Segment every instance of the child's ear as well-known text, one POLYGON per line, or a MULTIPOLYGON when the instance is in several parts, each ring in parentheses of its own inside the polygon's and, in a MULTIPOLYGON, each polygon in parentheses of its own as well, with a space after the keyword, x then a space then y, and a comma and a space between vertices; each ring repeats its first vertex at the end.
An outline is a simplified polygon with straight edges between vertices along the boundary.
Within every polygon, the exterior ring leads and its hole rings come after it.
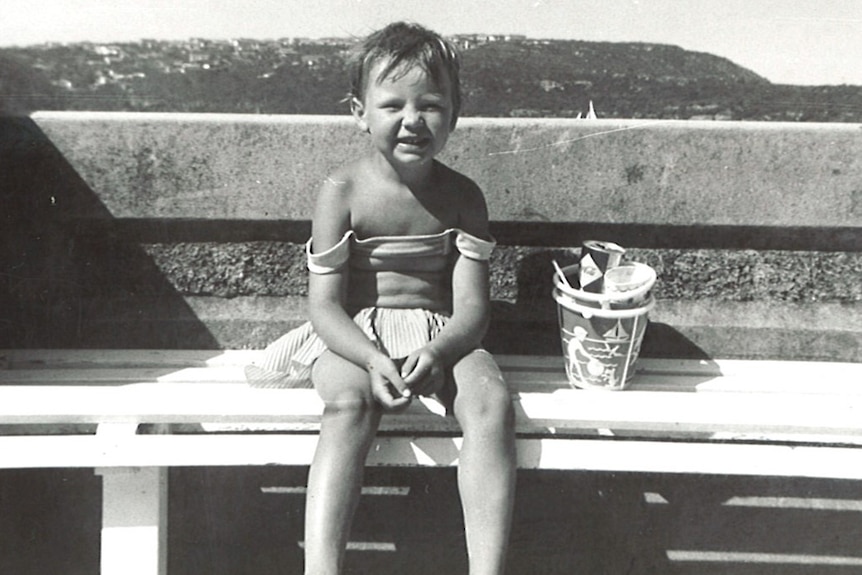
POLYGON ((355 96, 350 98, 350 109, 355 121, 362 131, 368 132, 368 126, 364 116, 365 112, 363 103, 357 98, 355 96))

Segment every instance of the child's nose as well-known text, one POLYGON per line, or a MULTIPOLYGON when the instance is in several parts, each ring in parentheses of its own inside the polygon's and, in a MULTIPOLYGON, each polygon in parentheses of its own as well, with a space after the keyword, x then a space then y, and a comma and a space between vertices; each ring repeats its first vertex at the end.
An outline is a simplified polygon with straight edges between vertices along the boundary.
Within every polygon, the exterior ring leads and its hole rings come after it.
POLYGON ((418 109, 413 108, 405 109, 404 114, 403 121, 405 125, 410 126, 416 126, 420 125, 423 121, 422 114, 418 109))

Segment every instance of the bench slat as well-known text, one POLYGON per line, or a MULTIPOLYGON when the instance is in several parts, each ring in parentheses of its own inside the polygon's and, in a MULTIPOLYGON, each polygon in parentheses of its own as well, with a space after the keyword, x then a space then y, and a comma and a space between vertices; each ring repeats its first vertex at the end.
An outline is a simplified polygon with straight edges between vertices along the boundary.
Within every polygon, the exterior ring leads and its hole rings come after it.
MULTIPOLYGON (((518 433, 523 437, 581 437, 607 434, 623 436, 746 442, 862 444, 862 364, 720 360, 641 359, 633 388, 619 394, 573 390, 566 380, 560 356, 498 356, 498 360, 512 388, 516 403, 518 433)), ((130 423, 178 424, 185 432, 224 433, 240 431, 315 432, 323 405, 314 390, 257 390, 245 385, 242 366, 259 359, 261 351, 157 350, 14 350, 0 353, 6 360, 6 369, 0 369, 0 425, 13 427, 5 433, 28 433, 27 426, 43 434, 47 424, 68 430, 75 425, 130 423)), ((453 436, 460 433, 454 419, 444 417, 439 403, 424 399, 400 414, 387 414, 381 426, 382 432, 403 435, 423 434, 453 436)))
POLYGON ((262 355, 262 350, 227 350, 119 349, 14 349, 0 351, 0 357, 6 357, 7 368, 16 370, 53 368, 70 369, 115 367, 120 368, 173 368, 217 366, 242 366, 253 362, 262 355))
MULTIPOLYGON (((519 468, 660 473, 716 473, 724 475, 754 475, 862 479, 862 466, 847 463, 858 460, 859 448, 735 444, 673 443, 657 441, 604 441, 585 439, 549 439, 523 438, 518 440, 518 464, 519 468)), ((0 449, 4 455, 0 467, 15 468, 67 467, 229 466, 258 465, 309 465, 317 440, 317 435, 248 435, 138 436, 105 439, 94 436, 62 437, 0 437, 0 449)), ((397 465, 456 466, 460 438, 398 437, 377 437, 367 461, 369 465, 397 465)))
MULTIPOLYGON (((717 366, 708 366, 701 370, 696 361, 678 362, 656 360, 644 361, 639 366, 631 389, 646 391, 735 392, 818 394, 862 395, 862 364, 797 362, 792 365, 783 365, 779 362, 724 362, 717 366)), ((0 370, 0 385, 60 386, 67 385, 111 386, 152 383, 217 383, 246 385, 242 367, 237 365, 215 365, 208 367, 184 367, 177 365, 170 368, 142 367, 117 367, 64 369, 57 367, 33 369, 14 369, 0 370)), ((559 358, 550 357, 541 363, 533 360, 525 365, 510 359, 501 363, 508 382, 516 389, 538 390, 543 387, 549 391, 561 387, 569 387, 559 358), (530 364, 544 366, 530 370, 530 364)))
MULTIPOLYGON (((241 367, 259 360, 262 354, 262 350, 111 350, 77 349, 16 349, 12 350, 0 350, 0 358, 5 358, 6 369, 0 369, 0 383, 11 372, 46 369, 60 369, 64 370, 87 369, 120 368, 168 370, 195 367, 241 367)), ((809 376, 818 380, 831 379, 843 379, 850 373, 862 387, 862 378, 856 378, 862 371, 862 363, 832 362, 711 359, 706 360, 688 359, 639 358, 637 366, 640 374, 676 375, 681 374, 725 376, 739 373, 760 374, 777 378, 809 376)), ((546 373, 562 373, 563 361, 560 356, 499 355, 495 358, 506 372, 546 373)))
MULTIPOLYGON (((862 435, 862 396, 730 392, 716 393, 656 392, 633 390, 617 393, 590 392, 561 388, 551 392, 522 390, 515 394, 519 431, 543 433, 602 428, 628 430, 662 430, 670 433, 730 431, 744 433, 791 433, 845 435, 862 435)), ((170 423, 317 422, 322 409, 322 403, 314 390, 259 390, 232 384, 132 384, 119 387, 78 386, 18 386, 0 387, 0 423, 13 424, 55 423, 170 423)), ((407 413, 387 415, 387 428, 400 430, 451 431, 451 421, 440 416, 440 410, 432 400, 414 403, 407 413)))

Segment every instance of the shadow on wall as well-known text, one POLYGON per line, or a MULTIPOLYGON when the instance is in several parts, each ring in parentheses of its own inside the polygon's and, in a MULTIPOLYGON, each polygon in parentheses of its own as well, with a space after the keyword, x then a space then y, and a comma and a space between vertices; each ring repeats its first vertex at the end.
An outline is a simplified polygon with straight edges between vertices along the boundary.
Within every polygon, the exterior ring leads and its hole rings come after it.
POLYGON ((31 119, 23 116, 1 115, 0 120, 0 238, 0 348, 161 348, 168 347, 216 349, 219 345, 138 243, 111 223, 115 220, 94 192, 31 119))

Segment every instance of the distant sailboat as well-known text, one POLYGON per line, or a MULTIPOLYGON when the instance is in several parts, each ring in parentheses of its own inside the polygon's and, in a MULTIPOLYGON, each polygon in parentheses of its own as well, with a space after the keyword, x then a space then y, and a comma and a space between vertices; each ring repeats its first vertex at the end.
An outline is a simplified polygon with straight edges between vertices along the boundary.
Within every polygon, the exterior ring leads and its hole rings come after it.
POLYGON ((597 119, 597 118, 592 99, 589 102, 589 110, 585 116, 579 111, 575 119, 586 119, 588 120, 597 119))

